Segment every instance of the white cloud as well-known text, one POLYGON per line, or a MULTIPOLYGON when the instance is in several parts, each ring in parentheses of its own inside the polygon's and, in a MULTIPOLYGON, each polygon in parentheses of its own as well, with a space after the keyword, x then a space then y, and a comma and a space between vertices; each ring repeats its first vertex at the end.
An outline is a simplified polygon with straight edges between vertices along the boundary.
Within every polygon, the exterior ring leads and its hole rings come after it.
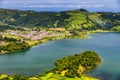
POLYGON ((48 4, 50 5, 44 4, 40 4, 42 5, 24 5, 20 7, 27 7, 38 8, 36 7, 41 8, 53 8, 51 7, 55 8, 53 7, 58 8, 79 8, 83 7, 90 8, 90 7, 97 8, 108 6, 108 4, 79 4, 81 5, 77 4, 65 4, 67 5, 63 4, 65 5, 57 4, 48 4))
MULTIPOLYGON (((115 8, 119 6, 112 4, 108 3, 110 4, 106 3, 107 4, 103 3, 88 3, 84 1, 85 2, 73 4, 71 3, 67 3, 61 4, 56 1, 53 1, 53 3, 33 3, 35 4, 27 3, 23 3, 22 5, 18 4, 20 5, 16 4, 5 4, 7 5, 4 4, 3 6, 8 6, 14 8, 12 7, 17 7, 21 8, 19 7, 24 8, 101 8, 106 7, 104 8, 109 7, 109 8, 114 7, 115 8)), ((32 2, 32 1, 31 0, 31 2, 32 2)), ((3 5, 0 5, 1 6, 3 5)))
POLYGON ((85 1, 81 2, 85 4, 87 3, 89 3, 85 1))
POLYGON ((10 7, 14 7, 13 3, 12 5, 11 3, 10 7))
POLYGON ((64 7, 68 8, 72 7, 70 8, 80 8, 82 6, 80 5, 74 5, 71 4, 67 5, 34 5, 22 6, 23 7, 27 7, 38 8, 36 7, 41 8, 50 8, 54 7, 59 8, 64 8, 64 7))
POLYGON ((93 5, 94 8, 98 8, 106 6, 108 4, 97 4, 93 5))

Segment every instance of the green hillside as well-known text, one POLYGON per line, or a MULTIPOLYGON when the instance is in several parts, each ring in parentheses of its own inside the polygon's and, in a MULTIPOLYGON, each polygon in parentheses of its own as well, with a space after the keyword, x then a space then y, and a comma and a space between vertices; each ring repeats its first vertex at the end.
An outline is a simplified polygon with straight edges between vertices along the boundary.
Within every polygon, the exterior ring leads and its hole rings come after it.
POLYGON ((39 28, 41 27, 45 28, 58 27, 63 27, 67 29, 67 30, 71 30, 75 29, 80 30, 90 30, 103 29, 112 30, 110 29, 115 30, 111 28, 118 26, 119 24, 120 26, 120 13, 103 12, 99 12, 93 13, 87 11, 83 9, 67 11, 59 12, 58 13, 52 12, 43 12, 27 11, 14 10, 4 9, 0 9, 0 25, 10 25, 7 27, 11 26, 28 27, 32 28, 35 27, 39 28))

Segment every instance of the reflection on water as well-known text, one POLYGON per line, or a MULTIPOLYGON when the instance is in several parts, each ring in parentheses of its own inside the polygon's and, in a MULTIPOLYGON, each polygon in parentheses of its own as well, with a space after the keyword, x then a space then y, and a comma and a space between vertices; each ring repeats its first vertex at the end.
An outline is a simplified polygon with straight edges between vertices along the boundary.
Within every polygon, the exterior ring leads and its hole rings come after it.
POLYGON ((115 75, 111 73, 101 70, 94 70, 89 73, 88 74, 88 75, 93 76, 100 79, 101 80, 117 80, 115 79, 114 78, 115 75))

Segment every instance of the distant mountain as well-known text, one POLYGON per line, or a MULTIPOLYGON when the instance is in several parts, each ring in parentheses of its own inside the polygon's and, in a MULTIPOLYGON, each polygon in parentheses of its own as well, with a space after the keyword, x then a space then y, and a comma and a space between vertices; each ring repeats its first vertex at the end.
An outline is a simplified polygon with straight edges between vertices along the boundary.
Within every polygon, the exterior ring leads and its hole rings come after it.
POLYGON ((56 13, 58 12, 41 12, 29 11, 31 10, 27 11, 15 10, 4 9, 0 9, 0 26, 5 25, 12 25, 18 27, 16 26, 23 27, 29 27, 33 28, 34 27, 38 28, 41 27, 47 28, 54 27, 63 27, 67 29, 68 30, 76 29, 83 30, 87 30, 104 29, 112 29, 113 27, 120 26, 120 13, 103 12, 99 12, 93 13, 94 12, 89 12, 86 10, 82 9, 74 10, 60 12, 56 13))

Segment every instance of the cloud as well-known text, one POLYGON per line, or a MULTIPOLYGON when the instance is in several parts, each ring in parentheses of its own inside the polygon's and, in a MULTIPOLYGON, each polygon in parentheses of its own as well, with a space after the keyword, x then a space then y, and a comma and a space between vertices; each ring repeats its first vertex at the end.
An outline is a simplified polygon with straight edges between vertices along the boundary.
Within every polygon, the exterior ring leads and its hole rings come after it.
POLYGON ((107 6, 109 4, 97 4, 93 5, 94 8, 98 8, 107 6))
POLYGON ((26 7, 39 8, 50 8, 54 7, 59 8, 66 8, 64 7, 69 8, 76 8, 74 7, 78 8, 79 7, 80 9, 80 5, 71 5, 73 4, 66 5, 62 5, 56 4, 58 5, 33 5, 23 6, 21 7, 26 7))
POLYGON ((81 7, 90 8, 94 8, 107 7, 112 5, 110 4, 93 4, 89 3, 91 4, 47 4, 33 5, 22 5, 21 7, 35 8, 83 8, 81 7))

